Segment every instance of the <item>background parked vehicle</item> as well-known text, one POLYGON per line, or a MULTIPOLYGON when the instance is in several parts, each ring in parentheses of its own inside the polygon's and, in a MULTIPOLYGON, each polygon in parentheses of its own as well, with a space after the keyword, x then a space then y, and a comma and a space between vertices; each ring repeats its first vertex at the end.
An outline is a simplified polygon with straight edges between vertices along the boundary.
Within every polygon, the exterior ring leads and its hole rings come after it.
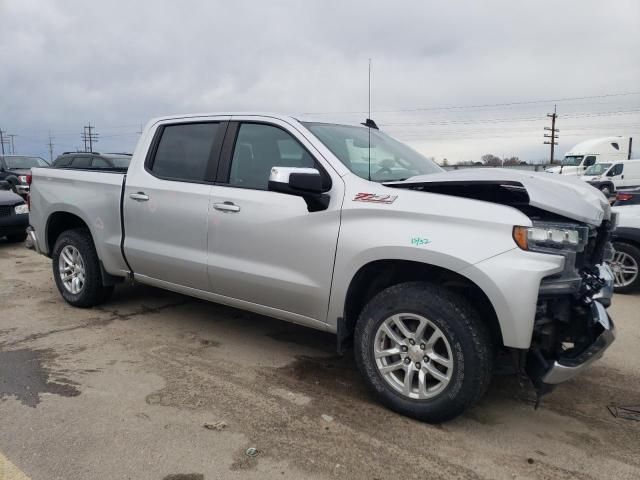
POLYGON ((552 167, 546 170, 547 172, 565 175, 583 175, 587 168, 597 163, 610 162, 620 160, 627 160, 631 159, 632 145, 632 137, 615 136, 588 140, 577 144, 568 151, 563 158, 561 166, 552 167))
MULTIPOLYGON (((611 268, 614 274, 614 283, 615 291, 619 293, 628 293, 640 290, 640 204, 627 204, 629 205, 615 207, 611 210, 616 212, 618 216, 618 225, 613 235, 613 246, 615 251, 613 259, 610 263, 611 268)), ((632 197, 637 200, 639 195, 635 192, 632 197)))
POLYGON ((26 230, 29 224, 29 209, 23 198, 12 191, 9 183, 5 180, 0 180, 0 237, 7 237, 9 242, 17 242, 24 241, 27 236, 26 230))
POLYGON ((612 206, 616 207, 620 206, 635 205, 640 205, 640 186, 635 188, 625 188, 617 193, 615 201, 612 206))
POLYGON ((87 152, 64 152, 55 159, 52 165, 53 168, 95 169, 104 170, 127 170, 131 159, 131 154, 123 153, 109 153, 87 152))
POLYGON ((640 160, 626 160, 624 161, 619 161, 603 163, 597 163, 588 168, 585 173, 581 178, 600 190, 607 196, 612 194, 621 189, 640 186, 640 160))
POLYGON ((49 166, 48 162, 40 157, 19 155, 5 155, 0 157, 0 180, 5 180, 9 183, 12 190, 16 193, 20 195, 25 199, 29 192, 29 186, 28 177, 31 173, 31 169, 36 167, 40 168, 49 166))

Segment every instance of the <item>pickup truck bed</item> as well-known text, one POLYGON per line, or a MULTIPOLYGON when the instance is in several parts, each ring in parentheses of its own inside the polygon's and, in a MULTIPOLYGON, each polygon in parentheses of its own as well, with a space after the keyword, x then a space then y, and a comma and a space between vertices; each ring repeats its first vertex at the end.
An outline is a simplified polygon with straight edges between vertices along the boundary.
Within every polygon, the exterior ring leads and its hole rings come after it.
MULTIPOLYGON (((33 184, 37 184, 37 195, 32 195, 30 221, 31 225, 42 224, 54 227, 50 234, 57 236, 60 232, 56 230, 55 224, 68 228, 68 220, 72 214, 85 220, 91 232, 98 256, 114 275, 126 276, 128 271, 123 255, 121 245, 123 240, 121 199, 126 175, 122 173, 102 170, 46 169, 34 169, 32 179, 33 184)), ((46 243, 40 247, 49 252, 53 249, 53 244, 46 243)), ((40 241, 49 242, 45 236, 40 241)))

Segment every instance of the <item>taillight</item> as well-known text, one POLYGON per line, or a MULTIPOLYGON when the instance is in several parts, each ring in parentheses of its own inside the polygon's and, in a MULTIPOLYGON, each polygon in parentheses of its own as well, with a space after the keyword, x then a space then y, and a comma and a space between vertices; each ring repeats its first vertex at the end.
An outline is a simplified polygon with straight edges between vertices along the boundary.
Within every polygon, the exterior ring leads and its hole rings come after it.
POLYGON ((633 195, 628 193, 618 193, 616 197, 616 200, 619 201, 627 201, 632 199, 633 197, 633 195))
POLYGON ((26 175, 26 183, 29 185, 31 185, 32 181, 32 175, 26 175))

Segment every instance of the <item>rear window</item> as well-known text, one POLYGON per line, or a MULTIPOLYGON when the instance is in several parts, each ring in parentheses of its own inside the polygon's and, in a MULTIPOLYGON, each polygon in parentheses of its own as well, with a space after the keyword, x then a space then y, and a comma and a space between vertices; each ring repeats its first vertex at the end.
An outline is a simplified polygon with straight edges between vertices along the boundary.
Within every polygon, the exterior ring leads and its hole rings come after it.
POLYGON ((218 131, 219 123, 196 123, 192 124, 186 124, 168 125, 163 127, 158 145, 150 167, 151 172, 158 177, 172 180, 193 181, 204 181, 207 169, 218 131))

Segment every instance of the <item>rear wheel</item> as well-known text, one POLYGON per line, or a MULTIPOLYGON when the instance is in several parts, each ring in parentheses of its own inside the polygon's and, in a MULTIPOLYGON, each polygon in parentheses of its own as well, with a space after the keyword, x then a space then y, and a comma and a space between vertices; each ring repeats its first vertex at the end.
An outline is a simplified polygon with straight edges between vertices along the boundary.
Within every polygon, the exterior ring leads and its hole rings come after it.
POLYGON ((640 289, 640 249, 633 245, 622 242, 614 242, 614 254, 613 259, 609 264, 614 275, 614 284, 615 292, 620 293, 629 293, 640 289))
POLYGON ((52 253, 53 274, 58 289, 64 299, 73 306, 82 307, 92 307, 107 300, 114 287, 103 286, 99 260, 90 233, 85 229, 75 229, 63 232, 57 239, 52 253))
POLYGON ((358 366, 372 392, 386 406, 407 416, 434 423, 450 420, 460 414, 484 394, 489 384, 492 371, 493 349, 489 332, 479 316, 461 296, 435 285, 425 282, 408 282, 387 288, 372 298, 362 312, 355 329, 355 355, 358 366))

